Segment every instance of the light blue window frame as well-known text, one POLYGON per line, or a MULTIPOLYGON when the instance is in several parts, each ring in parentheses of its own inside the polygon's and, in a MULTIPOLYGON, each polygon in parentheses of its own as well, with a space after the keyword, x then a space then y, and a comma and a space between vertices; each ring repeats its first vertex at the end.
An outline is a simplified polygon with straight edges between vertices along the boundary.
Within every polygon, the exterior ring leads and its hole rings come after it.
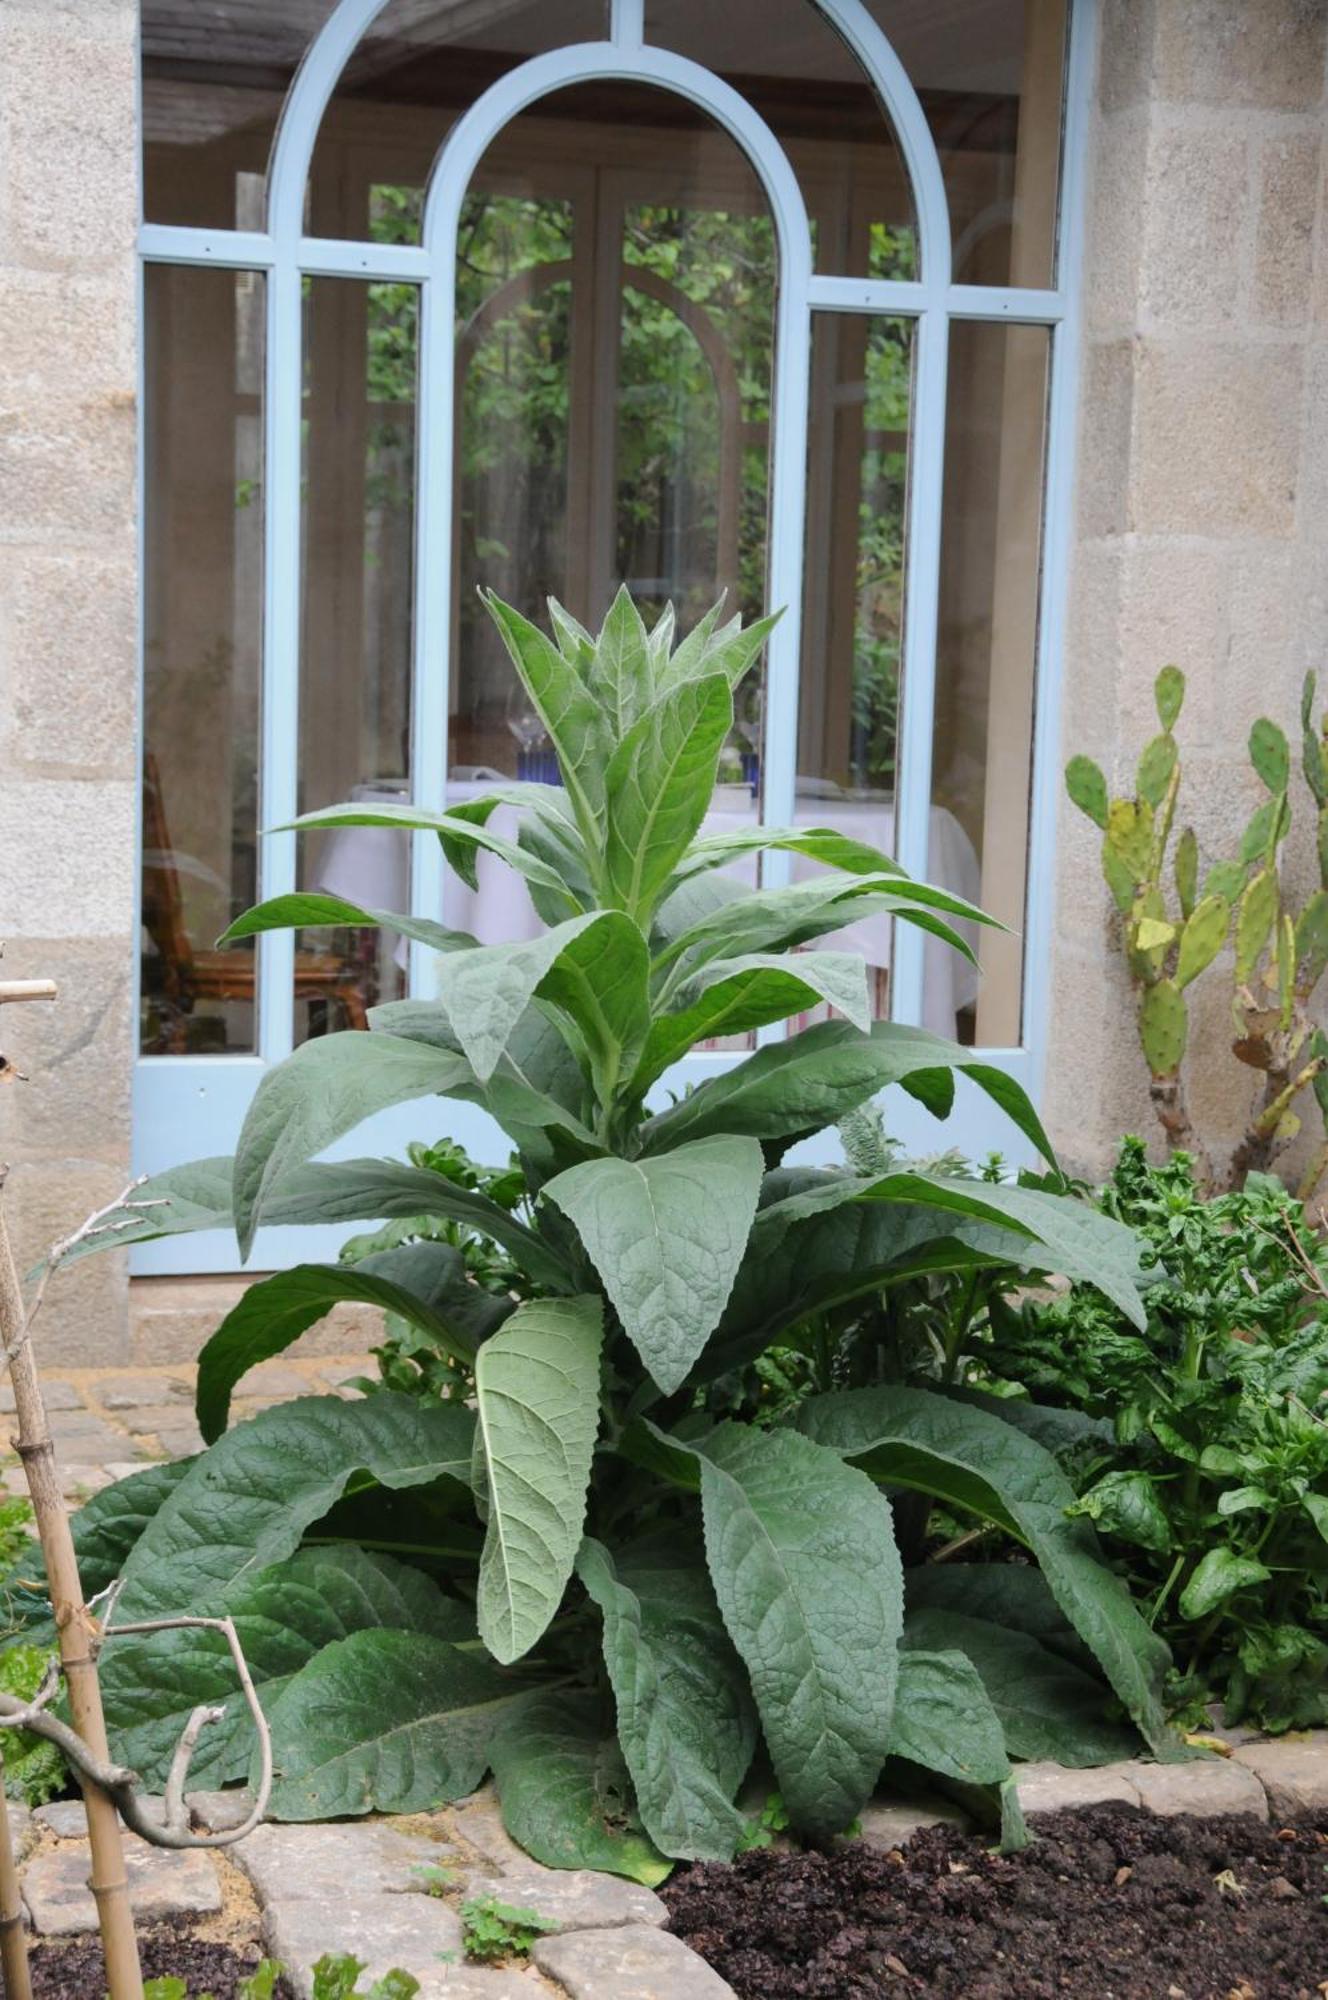
MULTIPOLYGON (((388 0, 341 0, 308 52, 288 95, 273 146, 265 233, 141 224, 142 262, 262 271, 266 275, 265 521, 260 793, 265 826, 292 819, 297 806, 303 280, 307 275, 409 280, 421 284, 419 443, 411 770, 414 798, 436 810, 445 800, 451 566, 423 554, 452 548, 455 245, 462 200, 486 148, 514 117, 553 91, 596 78, 651 84, 689 99, 737 142, 759 177, 771 207, 780 259, 775 347, 768 602, 787 607, 768 648, 762 813, 773 824, 794 818, 811 313, 830 311, 912 318, 916 331, 907 533, 908 563, 896 831, 898 860, 917 877, 927 873, 949 332, 953 319, 1047 326, 1051 350, 1027 890, 1022 1044, 981 1053, 1040 1095, 1050 992, 1041 971, 1049 962, 1061 666, 1076 411, 1082 189, 1097 0, 1071 0, 1055 288, 1035 290, 954 284, 950 221, 939 157, 918 97, 890 43, 859 0, 810 0, 854 49, 889 114, 916 204, 919 280, 875 280, 814 274, 809 223, 798 182, 776 136, 742 96, 707 69, 644 41, 644 0, 611 0, 610 37, 536 56, 497 80, 451 128, 431 171, 418 247, 310 238, 302 230, 306 189, 318 130, 346 63, 388 0)), ((134 1091, 135 1172, 152 1173, 183 1159, 231 1152, 259 1078, 293 1049, 294 936, 270 932, 259 938, 257 1054, 140 1057, 134 1091)), ((448 1102, 381 1113, 333 1149, 333 1156, 392 1152, 444 1125, 480 1158, 501 1158, 507 1141, 477 1108, 448 1102)), ((943 1128, 909 1098, 892 1105, 892 1131, 922 1152, 959 1137, 969 1151, 1015 1150, 1010 1126, 961 1078, 954 1128, 943 1128)), ((234 1237, 220 1231, 141 1247, 133 1255, 138 1274, 222 1272, 236 1268, 234 1237)), ((900 925, 890 968, 893 1019, 922 1020, 923 934, 900 925)), ((260 1232, 252 1263, 257 1270, 332 1251, 344 1231, 260 1232)), ((414 836, 411 910, 436 917, 441 899, 443 855, 431 836, 414 836)), ((296 836, 271 832, 260 843, 260 894, 265 899, 296 888, 296 836)), ((739 1059, 720 1053, 690 1056, 660 1087, 675 1090, 739 1059)), ((428 952, 412 947, 411 991, 429 992, 428 952)), ((768 857, 766 882, 782 880, 789 856, 768 857)))

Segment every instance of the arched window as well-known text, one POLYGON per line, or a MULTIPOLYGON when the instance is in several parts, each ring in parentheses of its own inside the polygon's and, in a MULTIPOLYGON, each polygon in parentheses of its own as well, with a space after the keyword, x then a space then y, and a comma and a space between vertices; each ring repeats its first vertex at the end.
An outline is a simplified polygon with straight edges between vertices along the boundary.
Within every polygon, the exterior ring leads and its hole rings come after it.
MULTIPOLYGON (((785 607, 730 741, 714 819, 842 824, 993 910, 1010 928, 981 938, 979 976, 910 927, 858 926, 882 1011, 973 1043, 1035 1090, 1042 1041, 1052 760, 1072 397, 1077 137, 1086 92, 1087 0, 416 0, 143 0, 145 721, 138 1159, 144 1171, 232 1145, 261 1070, 308 1036, 363 1023, 374 1003, 429 988, 426 957, 374 932, 269 933, 248 950, 216 951, 215 936, 256 897, 321 887, 366 907, 444 916, 490 941, 522 934, 536 919, 504 875, 445 881, 438 844, 372 828, 302 839, 278 829, 300 809, 377 792, 457 805, 495 773, 552 776, 547 748, 476 605, 488 585, 538 617, 550 593, 592 623, 624 580, 651 614, 671 600, 686 623, 722 592, 743 612, 785 607)), ((225 1269, 230 1244, 183 1238, 143 1251, 141 1269, 225 1269)), ((417 1109, 354 1136, 353 1151, 386 1149, 416 1135, 417 1109)), ((448 1106, 457 1136, 484 1152, 500 1142, 475 1111, 448 1106)), ((908 1143, 928 1145, 927 1113, 906 1106, 908 1143)), ((722 1046, 691 1058, 689 1077, 734 1059, 722 1046)))

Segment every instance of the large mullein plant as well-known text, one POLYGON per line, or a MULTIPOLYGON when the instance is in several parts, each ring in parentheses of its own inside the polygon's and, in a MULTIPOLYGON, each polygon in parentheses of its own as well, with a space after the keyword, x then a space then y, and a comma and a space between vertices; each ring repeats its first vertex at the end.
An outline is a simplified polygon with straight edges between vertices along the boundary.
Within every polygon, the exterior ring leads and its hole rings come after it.
MULTIPOLYGON (((965 950, 949 919, 980 913, 834 828, 702 829, 739 686, 770 628, 707 617, 677 645, 669 612, 649 631, 624 592, 595 638, 555 605, 552 639, 496 599, 488 606, 559 756, 563 786, 506 785, 443 815, 404 805, 341 806, 298 823, 425 829, 472 887, 480 851, 521 875, 547 928, 530 941, 485 946, 431 922, 301 894, 255 908, 229 934, 378 922, 434 951, 435 996, 378 1007, 370 1029, 313 1039, 263 1078, 234 1156, 160 1176, 102 1241, 233 1224, 246 1255, 259 1227, 435 1215, 486 1234, 524 1276, 509 1296, 479 1287, 450 1243, 421 1240, 350 1263, 299 1265, 255 1284, 205 1347, 197 1386, 203 1455, 138 1475, 91 1502, 80 1529, 88 1590, 122 1576, 117 1618, 224 1608, 240 1628, 274 1728, 279 1817, 415 1810, 465 1795, 492 1769, 510 1833, 538 1858, 657 1880, 677 1857, 729 1857, 745 1836, 738 1794, 755 1757, 767 1763, 793 1826, 819 1839, 853 1822, 890 1755, 995 1797, 1016 1754, 1102 1762, 1143 1736, 1166 1753, 1159 1689, 1167 1656, 1103 1561, 1056 1460, 1055 1416, 889 1384, 813 1397, 782 1427, 713 1420, 706 1391, 816 1312, 926 1272, 1015 1266, 1095 1283, 1136 1325, 1142 1321, 1133 1235, 1072 1196, 903 1168, 868 1173, 782 1164, 794 1144, 895 1084, 942 1117, 963 1074, 1050 1160, 1035 1109, 1008 1076, 955 1042, 872 1019, 864 963, 848 951, 794 949, 865 917, 915 924, 965 950), (452 1361, 469 1392, 440 1403, 395 1393, 302 1399, 226 1428, 236 1381, 346 1298, 387 1308, 452 1361), (372 1159, 310 1162, 384 1106, 441 1095, 484 1107, 517 1148, 526 1192, 514 1211, 424 1169, 372 1159), (1024 1544, 1037 1566, 921 1573, 907 1600, 888 1496, 922 1492, 1024 1544), (681 1097, 660 1086, 697 1043, 769 1027, 825 1002, 841 1017, 757 1047, 681 1097), (811 880, 752 890, 723 869, 758 850, 791 851, 822 865, 811 880), (490 829, 501 803, 520 809, 515 840, 490 829)), ((117 1755, 157 1779, 193 1706, 223 1707, 198 1748, 198 1779, 243 1778, 252 1747, 215 1635, 188 1632, 120 1642, 102 1663, 117 1755)))

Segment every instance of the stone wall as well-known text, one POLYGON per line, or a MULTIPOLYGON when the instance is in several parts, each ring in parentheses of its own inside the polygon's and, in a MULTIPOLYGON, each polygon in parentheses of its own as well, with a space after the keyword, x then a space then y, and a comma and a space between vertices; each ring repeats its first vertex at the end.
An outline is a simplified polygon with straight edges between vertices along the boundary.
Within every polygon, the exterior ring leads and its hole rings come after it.
MULTIPOLYGON (((1328 669, 1328 234, 1324 98, 1328 0, 1104 0, 1090 148, 1078 488, 1062 726, 1063 749, 1096 755, 1117 790, 1132 791, 1133 757, 1154 729, 1151 688, 1158 667, 1175 660, 1190 688, 1179 731, 1190 807, 1206 862, 1229 851, 1261 792, 1243 752, 1250 721, 1265 711, 1293 730, 1304 671, 1328 669)), ((1048 1069, 1048 1124, 1070 1164, 1100 1172, 1122 1131, 1155 1129, 1100 868, 1096 830, 1063 799, 1058 832, 1053 1017, 1048 1069)), ((1229 1056, 1225 982, 1212 975, 1191 1038, 1208 1052, 1193 1093, 1195 1113, 1209 1132, 1234 1133, 1243 1121, 1253 1078, 1229 1056)), ((1297 869, 1312 875, 1312 828, 1302 808, 1290 842, 1297 869)))
MULTIPOLYGON (((136 766, 136 0, 4 0, 0 7, 0 927, 6 977, 53 976, 62 988, 58 1005, 4 1009, 0 1046, 34 1081, 0 1089, 0 1160, 13 1162, 4 1201, 21 1257, 28 1261, 125 1184, 129 1163, 136 766)), ((43 1352, 48 1358, 111 1365, 127 1358, 126 1279, 121 1256, 88 1260, 53 1286, 44 1318, 43 1352)))

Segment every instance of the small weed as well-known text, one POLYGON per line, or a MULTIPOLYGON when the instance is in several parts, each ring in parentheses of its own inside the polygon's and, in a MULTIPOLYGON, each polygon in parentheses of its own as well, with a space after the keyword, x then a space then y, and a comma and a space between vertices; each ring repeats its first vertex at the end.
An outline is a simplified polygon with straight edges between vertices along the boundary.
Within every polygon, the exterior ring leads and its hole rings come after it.
MULTIPOLYGON (((282 1969, 280 1962, 265 1958, 254 1971, 238 1984, 234 2000, 272 2000, 282 1969)), ((189 2000, 186 1982, 177 1976, 166 1975, 150 1979, 144 1982, 144 2000, 189 2000)), ((196 2000, 214 2000, 211 1994, 198 1995, 196 2000)), ((395 2000, 389 1992, 385 2000, 395 2000)))
POLYGON ((506 1904, 492 1897, 471 1900, 462 1905, 463 1945, 466 1958, 483 1963, 527 1955, 539 1936, 557 1928, 532 1910, 506 1904))
POLYGON ((413 2000, 420 1991, 419 1981, 400 1968, 393 1968, 371 1987, 363 1990, 357 1984, 365 1964, 348 1954, 336 1956, 325 1954, 314 1966, 313 2000, 413 2000))
POLYGON ((431 1897, 442 1898, 459 1886, 461 1878, 455 1870, 436 1865, 416 1866, 411 1872, 418 1880, 421 1891, 431 1897))
POLYGON ((776 1835, 788 1831, 791 1822, 780 1791, 772 1790, 767 1796, 759 1815, 747 1821, 738 1845, 739 1853, 771 1846, 776 1835))

